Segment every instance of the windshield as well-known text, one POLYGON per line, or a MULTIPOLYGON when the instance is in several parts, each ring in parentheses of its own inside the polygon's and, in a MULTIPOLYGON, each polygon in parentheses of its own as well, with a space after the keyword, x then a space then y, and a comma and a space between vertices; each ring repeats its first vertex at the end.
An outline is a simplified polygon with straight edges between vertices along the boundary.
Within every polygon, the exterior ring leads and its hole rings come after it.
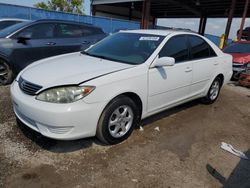
POLYGON ((232 44, 227 47, 223 50, 225 53, 250 53, 250 44, 246 43, 236 43, 232 44))
POLYGON ((0 24, 0 30, 2 30, 8 27, 17 23, 21 23, 20 22, 14 21, 1 21, 0 24))
POLYGON ((24 26, 28 24, 29 23, 31 22, 24 21, 26 22, 22 22, 11 26, 4 29, 0 31, 0 38, 2 38, 6 37, 12 33, 20 29, 24 26))
POLYGON ((119 62, 131 64, 140 64, 145 62, 155 50, 163 40, 164 36, 152 35, 148 34, 128 33, 124 33, 120 32, 122 33, 117 33, 110 36, 98 43, 88 50, 82 53, 92 56, 119 62))

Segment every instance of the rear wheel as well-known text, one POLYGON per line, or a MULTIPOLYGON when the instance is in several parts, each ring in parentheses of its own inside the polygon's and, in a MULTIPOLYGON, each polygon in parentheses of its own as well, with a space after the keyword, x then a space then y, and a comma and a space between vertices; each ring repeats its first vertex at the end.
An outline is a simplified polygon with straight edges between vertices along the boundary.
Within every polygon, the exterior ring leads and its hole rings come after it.
POLYGON ((7 63, 7 62, 1 59, 0 60, 0 85, 6 85, 11 83, 12 82, 13 74, 12 70, 11 69, 7 63))
POLYGON ((107 106, 103 112, 100 118, 97 129, 97 134, 96 134, 99 140, 107 144, 116 144, 121 142, 129 137, 138 121, 139 121, 139 111, 132 99, 123 95, 112 100, 107 106))
POLYGON ((206 97, 205 96, 202 100, 202 102, 206 104, 210 104, 214 103, 217 99, 219 95, 222 84, 222 82, 220 78, 218 77, 216 77, 214 81, 213 81, 207 94, 206 97))

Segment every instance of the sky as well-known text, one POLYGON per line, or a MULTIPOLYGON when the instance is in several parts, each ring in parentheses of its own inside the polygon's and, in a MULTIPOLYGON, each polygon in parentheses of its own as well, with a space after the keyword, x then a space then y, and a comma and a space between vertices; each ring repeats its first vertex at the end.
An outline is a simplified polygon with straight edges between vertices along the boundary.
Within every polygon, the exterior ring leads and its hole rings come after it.
MULTIPOLYGON (((173 27, 186 28, 190 29, 194 31, 198 31, 199 25, 199 19, 181 19, 177 18, 179 19, 158 19, 157 24, 161 26, 173 27)), ((205 33, 208 34, 216 35, 217 36, 221 36, 225 31, 226 26, 227 22, 227 19, 217 18, 208 18, 207 21, 205 33)), ((237 30, 240 28, 241 20, 240 18, 234 18, 232 22, 231 28, 229 36, 230 39, 234 39, 236 38, 237 30)), ((244 28, 250 26, 250 19, 248 18, 247 17, 244 28)))
MULTIPOLYGON (((183 19, 177 18, 179 19, 158 19, 157 24, 163 26, 171 27, 184 28, 190 29, 196 31, 198 31, 199 23, 199 19, 183 19)), ((227 19, 220 19, 208 18, 205 33, 214 35, 219 36, 220 36, 225 32, 226 22, 227 24, 227 19)), ((36 3, 41 1, 45 1, 46 2, 48 0, 0 0, 0 3, 17 4, 15 5, 31 6, 31 7, 36 3)), ((236 38, 236 34, 238 29, 239 29, 241 21, 242 20, 238 18, 234 18, 232 24, 230 33, 229 38, 234 39, 236 38)), ((90 0, 84 0, 84 6, 85 14, 89 15, 90 13, 90 0)), ((247 18, 245 23, 245 27, 250 25, 250 19, 248 18, 247 18)))

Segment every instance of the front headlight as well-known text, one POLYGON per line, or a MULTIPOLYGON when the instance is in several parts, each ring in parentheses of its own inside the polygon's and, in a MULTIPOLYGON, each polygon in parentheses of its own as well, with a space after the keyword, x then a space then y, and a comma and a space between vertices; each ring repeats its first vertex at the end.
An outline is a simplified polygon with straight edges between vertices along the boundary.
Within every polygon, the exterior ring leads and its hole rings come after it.
POLYGON ((52 103, 71 103, 81 99, 91 93, 95 88, 94 86, 71 86, 67 87, 59 87, 46 90, 38 95, 35 99, 39 100, 52 103))

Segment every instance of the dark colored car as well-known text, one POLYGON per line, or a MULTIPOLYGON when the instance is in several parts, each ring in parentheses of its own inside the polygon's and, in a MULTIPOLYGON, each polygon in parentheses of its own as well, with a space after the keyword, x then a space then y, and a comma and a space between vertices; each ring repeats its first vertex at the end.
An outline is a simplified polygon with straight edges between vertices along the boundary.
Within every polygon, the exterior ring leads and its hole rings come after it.
MULTIPOLYGON (((245 27, 247 28, 243 29, 241 39, 248 40, 249 40, 250 36, 250 27, 245 27)), ((237 33, 238 36, 240 30, 238 30, 237 33)))
POLYGON ((106 37, 106 34, 99 28, 91 25, 68 21, 50 20, 39 20, 37 21, 31 21, 19 23, 0 31, 0 85, 5 85, 11 83, 15 75, 28 65, 35 61, 48 57, 68 53, 80 51, 85 49, 91 45, 106 37))
POLYGON ((238 79, 240 75, 241 72, 246 70, 247 68, 247 64, 250 63, 250 41, 240 41, 238 42, 232 43, 223 49, 223 52, 226 53, 231 54, 233 57, 233 77, 234 79, 238 79))
POLYGON ((27 21, 27 20, 22 19, 10 18, 3 18, 5 19, 0 19, 0 31, 8 27, 16 24, 19 23, 27 21))

